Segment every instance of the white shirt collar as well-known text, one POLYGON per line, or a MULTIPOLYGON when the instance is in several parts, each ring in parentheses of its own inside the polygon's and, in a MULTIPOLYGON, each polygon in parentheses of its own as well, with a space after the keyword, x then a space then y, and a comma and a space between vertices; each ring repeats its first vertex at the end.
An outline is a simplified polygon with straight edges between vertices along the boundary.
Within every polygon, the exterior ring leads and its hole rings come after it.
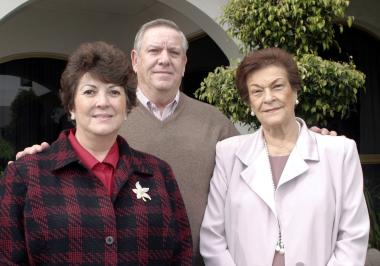
POLYGON ((173 114, 178 104, 180 95, 179 89, 177 92, 175 97, 171 102, 166 105, 162 113, 160 111, 154 103, 147 98, 139 88, 137 88, 136 93, 137 98, 145 108, 149 111, 158 119, 162 121, 169 117, 172 113, 173 114))

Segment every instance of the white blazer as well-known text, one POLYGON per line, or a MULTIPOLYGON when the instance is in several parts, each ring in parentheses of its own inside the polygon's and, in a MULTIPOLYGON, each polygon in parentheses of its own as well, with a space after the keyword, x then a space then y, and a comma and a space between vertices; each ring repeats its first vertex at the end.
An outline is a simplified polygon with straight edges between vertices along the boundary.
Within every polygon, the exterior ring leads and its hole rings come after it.
POLYGON ((281 225, 282 236, 285 247, 285 265, 310 266, 360 266, 364 265, 369 233, 369 217, 363 193, 363 179, 361 166, 355 142, 345 137, 322 136, 309 131, 303 120, 298 119, 303 125, 296 144, 289 157, 279 181, 277 189, 274 193, 269 160, 265 148, 261 129, 252 134, 233 137, 219 142, 216 147, 216 164, 211 182, 207 206, 200 233, 200 251, 207 266, 226 266, 233 265, 244 266, 268 266, 272 265, 278 234, 277 215, 281 225))

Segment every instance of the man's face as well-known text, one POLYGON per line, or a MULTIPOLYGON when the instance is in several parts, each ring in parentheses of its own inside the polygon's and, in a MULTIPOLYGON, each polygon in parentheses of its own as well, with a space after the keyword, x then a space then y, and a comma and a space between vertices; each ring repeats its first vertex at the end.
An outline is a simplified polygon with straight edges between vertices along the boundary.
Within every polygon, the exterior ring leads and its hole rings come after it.
POLYGON ((185 70, 185 66, 187 61, 186 54, 182 46, 181 37, 177 31, 168 27, 163 26, 159 26, 148 29, 142 37, 140 51, 133 50, 131 55, 133 68, 137 74, 138 80, 138 87, 144 92, 149 95, 162 93, 165 94, 175 94, 179 88, 183 74, 185 70))

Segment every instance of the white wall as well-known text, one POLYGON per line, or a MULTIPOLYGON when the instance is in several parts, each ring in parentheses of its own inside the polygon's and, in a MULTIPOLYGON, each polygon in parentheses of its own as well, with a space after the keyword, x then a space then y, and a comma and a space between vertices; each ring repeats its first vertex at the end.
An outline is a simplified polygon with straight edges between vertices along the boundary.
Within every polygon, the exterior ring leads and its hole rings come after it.
POLYGON ((151 1, 155 3, 134 16, 117 13, 95 12, 86 12, 82 10, 53 8, 39 0, 23 1, 1 0, 8 2, 6 6, 0 5, 0 63, 17 57, 32 56, 38 56, 44 54, 50 57, 64 57, 72 51, 81 41, 104 40, 114 43, 127 52, 132 48, 133 38, 140 25, 154 18, 163 17, 174 20, 181 28, 188 37, 205 31, 216 41, 229 59, 234 59, 240 55, 234 42, 227 36, 223 30, 210 16, 219 17, 218 13, 211 3, 219 5, 226 1, 211 1, 206 5, 201 5, 201 1, 191 1, 171 0, 151 1), (191 2, 197 4, 203 11, 194 6, 191 2), (1 17, 6 18, 1 21, 1 17))
MULTIPOLYGON (((0 63, 17 57, 32 56, 39 56, 43 54, 50 57, 64 57, 72 51, 80 42, 100 39, 114 43, 127 52, 131 49, 134 35, 141 24, 149 20, 159 17, 169 18, 177 22, 187 36, 192 36, 200 32, 206 32, 219 46, 231 62, 241 55, 240 54, 234 41, 230 39, 220 26, 216 22, 219 18, 222 11, 222 7, 228 0, 150 0, 149 4, 154 3, 134 16, 124 15, 119 12, 110 13, 104 12, 84 12, 83 10, 54 8, 54 4, 46 5, 40 5, 44 2, 47 4, 47 0, 1 0, 0 11, 0 63)), ((351 0, 351 5, 348 10, 347 14, 356 16, 355 23, 379 38, 380 38, 380 17, 377 13, 380 7, 380 0, 351 0)), ((117 0, 113 0, 106 3, 122 3, 117 0)), ((51 4, 58 0, 48 0, 51 4)), ((131 1, 143 1, 141 0, 127 0, 131 1)), ((92 1, 86 1, 87 5, 92 1)), ((62 5, 66 2, 58 2, 62 5)), ((112 6, 107 9, 112 10, 112 6)))
POLYGON ((380 39, 380 17, 379 13, 380 7, 380 0, 351 0, 350 5, 346 13, 350 15, 354 16, 354 24, 357 25, 362 29, 368 32, 379 39, 380 39))
POLYGON ((3 0, 1 1, 0 12, 0 20, 11 14, 18 8, 22 6, 25 3, 29 1, 27 0, 3 0))
POLYGON ((69 14, 64 12, 58 12, 50 10, 44 10, 31 6, 27 6, 16 16, 11 16, 4 24, 0 24, 0 37, 2 41, 0 43, 0 58, 25 53, 49 53, 63 55, 70 53, 78 43, 88 40, 101 39, 110 41, 114 41, 115 35, 109 28, 114 27, 115 19, 99 14, 96 17, 91 15, 85 16, 74 11, 69 14))
POLYGON ((218 23, 220 17, 223 11, 223 6, 229 1, 225 0, 190 0, 186 1, 172 0, 158 0, 163 3, 164 3, 186 16, 191 20, 197 23, 200 29, 205 32, 217 43, 219 47, 224 53, 231 63, 236 60, 234 59, 241 57, 241 54, 234 40, 229 37, 225 31, 218 23))

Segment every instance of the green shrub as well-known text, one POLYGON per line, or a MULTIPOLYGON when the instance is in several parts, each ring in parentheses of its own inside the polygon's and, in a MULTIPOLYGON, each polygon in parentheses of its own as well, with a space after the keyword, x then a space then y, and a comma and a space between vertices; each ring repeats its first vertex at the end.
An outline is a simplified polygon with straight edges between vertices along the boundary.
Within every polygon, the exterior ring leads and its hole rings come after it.
MULTIPOLYGON (((325 60, 318 56, 318 50, 329 49, 334 42, 334 24, 338 21, 346 21, 348 25, 352 25, 353 17, 344 18, 344 13, 350 1, 341 0, 232 0, 224 7, 224 13, 220 22, 227 27, 227 32, 239 42, 241 51, 245 53, 254 49, 269 47, 280 47, 295 55, 303 85, 300 95, 300 104, 297 108, 297 115, 301 116, 310 125, 316 125, 325 126, 329 118, 336 117, 347 118, 357 100, 357 94, 359 90, 364 88, 365 80, 365 75, 357 70, 351 58, 348 63, 325 60)), ((217 68, 205 78, 200 87, 195 94, 198 99, 205 101, 216 106, 228 117, 235 122, 240 121, 254 128, 258 126, 257 120, 251 117, 249 109, 240 99, 234 85, 235 67, 230 66, 217 68)), ((343 24, 337 24, 342 28, 343 24)))
POLYGON ((345 11, 349 4, 349 0, 230 0, 224 9, 224 14, 221 19, 221 24, 227 25, 227 32, 241 42, 241 48, 243 52, 250 51, 254 49, 270 47, 280 47, 296 55, 308 53, 315 53, 319 48, 328 49, 334 42, 334 22, 346 20, 350 26, 352 23, 353 17, 344 18, 345 11))

